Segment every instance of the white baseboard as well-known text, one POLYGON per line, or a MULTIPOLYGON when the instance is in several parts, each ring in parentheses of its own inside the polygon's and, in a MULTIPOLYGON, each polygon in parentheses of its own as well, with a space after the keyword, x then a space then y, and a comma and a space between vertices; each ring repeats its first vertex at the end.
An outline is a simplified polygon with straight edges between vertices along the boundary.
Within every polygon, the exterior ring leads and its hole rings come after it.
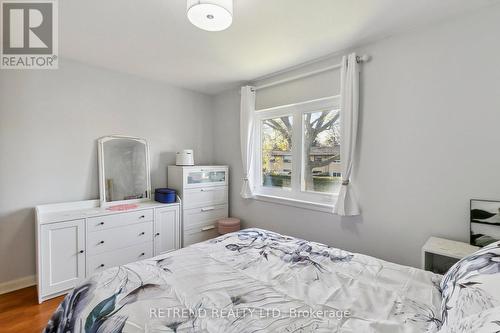
POLYGON ((31 286, 36 285, 36 277, 37 276, 33 275, 32 276, 28 276, 21 278, 13 280, 0 283, 0 295, 6 293, 31 286))

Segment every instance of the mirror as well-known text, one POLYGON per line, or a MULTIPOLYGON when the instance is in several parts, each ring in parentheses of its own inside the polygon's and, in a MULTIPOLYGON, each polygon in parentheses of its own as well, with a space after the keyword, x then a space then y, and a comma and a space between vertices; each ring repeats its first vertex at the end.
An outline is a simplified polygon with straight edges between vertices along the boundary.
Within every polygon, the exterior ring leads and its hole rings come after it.
POLYGON ((99 177, 99 182, 101 206, 106 206, 112 204, 118 204, 145 201, 151 199, 151 195, 149 153, 149 148, 146 139, 122 136, 109 136, 98 139, 99 177))

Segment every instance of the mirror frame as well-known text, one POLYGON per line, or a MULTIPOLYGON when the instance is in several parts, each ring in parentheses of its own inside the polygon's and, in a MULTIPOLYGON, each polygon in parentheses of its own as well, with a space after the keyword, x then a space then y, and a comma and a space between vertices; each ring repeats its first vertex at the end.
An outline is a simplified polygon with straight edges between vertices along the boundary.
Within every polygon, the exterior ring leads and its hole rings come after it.
POLYGON ((145 202, 151 200, 151 186, 150 163, 150 152, 149 145, 146 139, 136 137, 119 135, 111 135, 102 137, 97 140, 98 144, 98 163, 99 183, 100 205, 102 207, 107 207, 124 204, 145 202), (121 200, 106 202, 105 181, 104 177, 105 173, 104 148, 104 143, 113 140, 121 139, 133 140, 141 143, 145 145, 146 151, 146 166, 147 188, 146 187, 147 194, 145 198, 137 199, 121 200))

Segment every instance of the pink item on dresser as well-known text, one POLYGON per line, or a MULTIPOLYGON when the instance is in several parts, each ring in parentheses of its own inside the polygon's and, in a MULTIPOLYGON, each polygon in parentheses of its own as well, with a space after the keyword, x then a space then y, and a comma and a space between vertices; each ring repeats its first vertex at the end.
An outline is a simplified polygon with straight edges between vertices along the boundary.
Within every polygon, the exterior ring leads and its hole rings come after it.
POLYGON ((222 218, 217 221, 218 225, 218 233, 222 235, 223 234, 234 232, 240 230, 240 219, 236 218, 222 218))
POLYGON ((136 204, 122 204, 113 206, 107 208, 107 210, 114 211, 123 211, 138 208, 138 205, 136 204))

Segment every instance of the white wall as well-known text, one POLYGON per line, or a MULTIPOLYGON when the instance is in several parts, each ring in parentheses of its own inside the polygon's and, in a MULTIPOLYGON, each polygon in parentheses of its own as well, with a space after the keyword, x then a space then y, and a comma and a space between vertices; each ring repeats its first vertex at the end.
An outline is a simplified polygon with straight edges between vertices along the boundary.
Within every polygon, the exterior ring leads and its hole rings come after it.
POLYGON ((197 162, 211 163, 213 149, 211 117, 212 99, 208 96, 159 83, 84 65, 67 60, 61 62, 59 71, 0 71, 0 283, 35 274, 34 206, 39 204, 98 198, 98 185, 96 139, 101 136, 112 134, 122 134, 147 138, 151 146, 152 188, 166 186, 166 166, 175 162, 175 151, 184 148, 194 148, 197 162))
MULTIPOLYGON (((362 81, 362 110, 356 187, 363 212, 361 217, 341 218, 328 214, 252 200, 242 200, 239 196, 242 173, 239 144, 239 93, 235 90, 218 95, 215 100, 215 160, 231 166, 231 183, 230 206, 231 214, 242 218, 245 226, 257 226, 359 252, 404 264, 416 266, 420 265, 420 248, 431 234, 468 242, 468 211, 470 198, 500 199, 500 67, 497 60, 500 49, 496 32, 500 31, 500 6, 495 6, 466 17, 457 18, 417 32, 409 32, 368 45, 355 51, 372 55, 373 60, 363 66, 362 81)), ((320 84, 310 82, 274 97, 275 101, 288 100, 298 90, 303 97, 308 90, 314 98, 320 84)), ((273 99, 268 96, 264 104, 268 108, 273 99)))

